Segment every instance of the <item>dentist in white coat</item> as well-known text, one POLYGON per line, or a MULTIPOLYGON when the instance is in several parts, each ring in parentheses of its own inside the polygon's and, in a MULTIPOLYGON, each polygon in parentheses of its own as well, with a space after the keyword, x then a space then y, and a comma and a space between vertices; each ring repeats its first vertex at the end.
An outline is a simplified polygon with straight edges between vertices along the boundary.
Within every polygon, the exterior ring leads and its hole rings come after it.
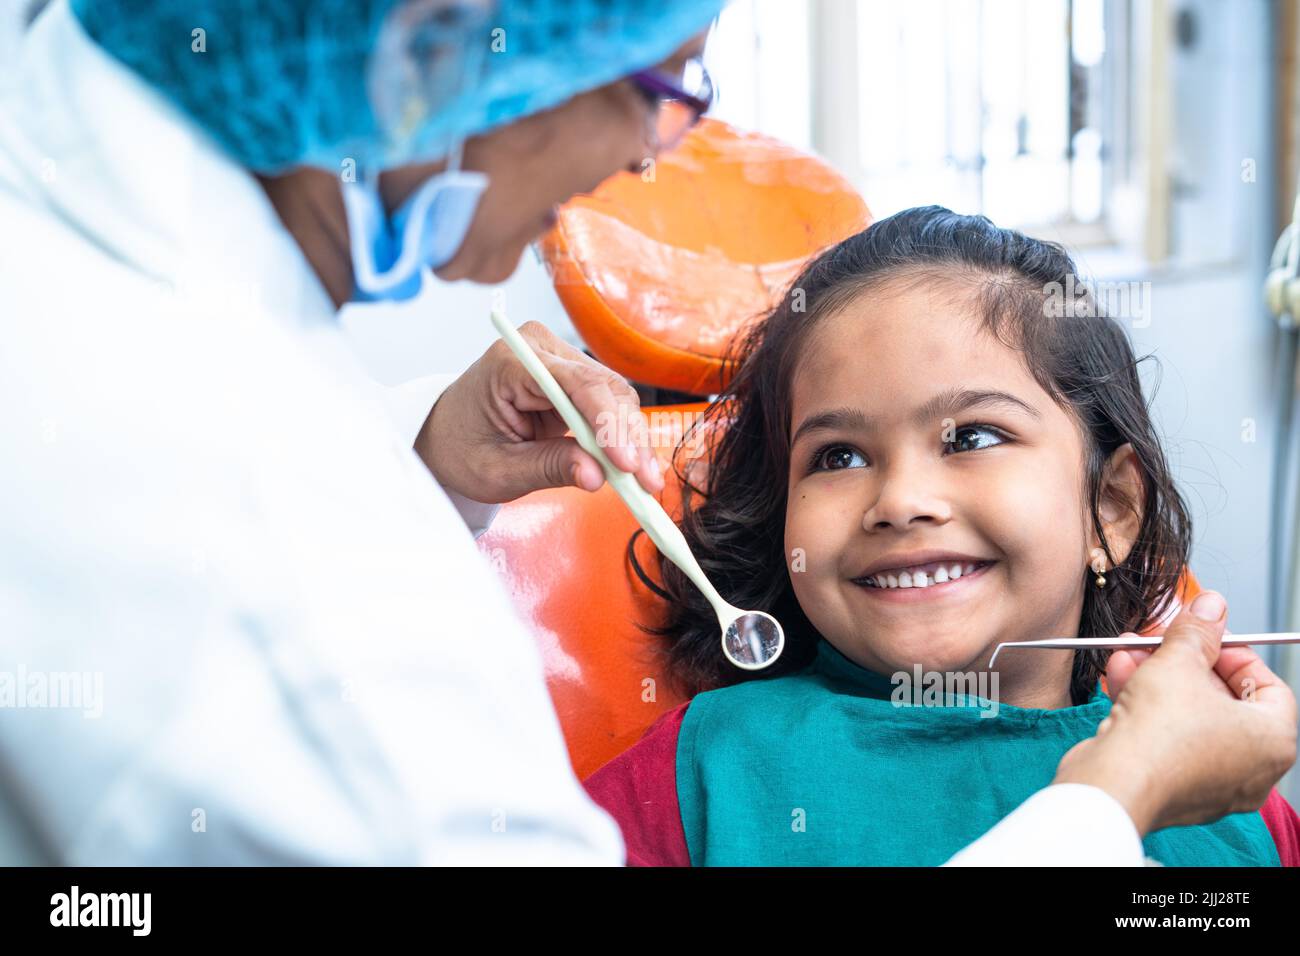
MULTIPOLYGON (((653 153, 690 94, 665 106, 641 70, 683 85, 716 1, 608 2, 600 20, 575 19, 560 3, 522 0, 218 0, 184 5, 128 0, 54 0, 27 29, 0 114, 0 810, 0 860, 92 864, 622 863, 621 835, 574 779, 535 645, 473 542, 500 503, 549 485, 600 486, 601 476, 502 345, 451 384, 428 381, 388 394, 368 381, 344 342, 335 315, 347 300, 411 297, 428 265, 442 278, 502 282, 560 202, 653 153)), ((1142 863, 1141 832, 1258 806, 1294 754, 1295 700, 1253 656, 1236 658, 1265 691, 1247 706, 1213 670, 1222 626, 1183 622, 1147 665, 1117 654, 1112 686, 1129 685, 1104 733, 1066 756, 1060 776, 955 862, 1142 863)), ((524 328, 585 415, 637 412, 635 393, 617 376, 531 323, 524 328)), ((641 430, 611 457, 654 492, 663 487, 641 430)))

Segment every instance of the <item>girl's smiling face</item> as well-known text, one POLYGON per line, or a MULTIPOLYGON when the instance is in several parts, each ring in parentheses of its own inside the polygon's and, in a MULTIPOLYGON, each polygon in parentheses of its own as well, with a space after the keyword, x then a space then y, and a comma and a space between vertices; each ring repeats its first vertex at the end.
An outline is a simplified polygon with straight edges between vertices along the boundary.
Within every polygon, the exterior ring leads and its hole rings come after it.
MULTIPOLYGON (((920 664, 927 671, 983 670, 997 642, 1077 635, 1091 551, 1097 544, 1086 505, 1082 430, 1037 382, 1018 354, 988 332, 970 300, 948 280, 887 281, 820 319, 801 355, 791 385, 791 449, 785 531, 793 591, 812 625, 844 655, 886 676, 920 664), (920 564, 927 588, 878 587, 920 564)), ((1067 705, 1073 651, 1010 654, 999 660, 1003 697, 1025 706, 1067 705)), ((1130 447, 1112 457, 1116 477, 1132 490, 1141 485, 1130 447)), ((1121 561, 1131 544, 1122 538, 1136 526, 1130 519, 1106 534, 1121 561)))

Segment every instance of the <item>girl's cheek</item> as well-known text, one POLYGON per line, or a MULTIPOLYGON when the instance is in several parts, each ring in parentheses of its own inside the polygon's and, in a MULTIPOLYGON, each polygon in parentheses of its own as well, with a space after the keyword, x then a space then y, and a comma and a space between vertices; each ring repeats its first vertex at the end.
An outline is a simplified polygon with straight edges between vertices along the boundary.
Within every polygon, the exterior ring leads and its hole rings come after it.
POLYGON ((818 559, 820 550, 815 501, 810 503, 807 494, 792 490, 787 506, 785 533, 785 558, 794 583, 798 585, 801 575, 806 575, 811 567, 818 559))
POLYGON ((794 583, 837 575, 840 557, 856 529, 860 527, 861 515, 855 515, 841 498, 808 490, 793 489, 788 500, 785 530, 785 558, 794 583))
POLYGON ((796 574, 806 571, 807 536, 804 532, 803 508, 792 498, 788 501, 784 534, 786 563, 793 579, 797 585, 796 574))
POLYGON ((1081 569, 1084 554, 1078 476, 1067 472, 1056 462, 1039 460, 1013 473, 988 476, 975 499, 988 541, 1004 555, 1011 575, 1023 575, 1041 586, 1066 577, 1073 581, 1075 568, 1081 569))

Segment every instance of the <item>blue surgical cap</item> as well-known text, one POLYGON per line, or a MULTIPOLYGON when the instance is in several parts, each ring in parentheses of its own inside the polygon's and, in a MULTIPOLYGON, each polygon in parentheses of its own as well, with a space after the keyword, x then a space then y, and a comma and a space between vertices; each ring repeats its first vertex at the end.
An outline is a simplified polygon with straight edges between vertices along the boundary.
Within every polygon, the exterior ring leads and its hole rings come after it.
POLYGON ((723 0, 245 0, 71 0, 72 7, 89 36, 109 54, 124 63, 205 128, 243 165, 267 174, 306 164, 337 170, 348 160, 374 170, 443 157, 461 140, 550 107, 661 61, 709 24, 723 0))

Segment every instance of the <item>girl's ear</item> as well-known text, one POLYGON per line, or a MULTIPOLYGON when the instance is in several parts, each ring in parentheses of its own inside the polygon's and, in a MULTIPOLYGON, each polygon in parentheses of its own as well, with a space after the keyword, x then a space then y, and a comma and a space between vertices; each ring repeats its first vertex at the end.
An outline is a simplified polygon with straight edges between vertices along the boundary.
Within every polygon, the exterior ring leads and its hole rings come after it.
MULTIPOLYGON (((1145 505, 1141 466, 1131 443, 1125 443, 1113 452, 1104 466, 1100 492, 1100 518, 1106 541, 1117 563, 1122 563, 1127 557, 1136 541, 1141 525, 1145 505)), ((1091 547, 1097 547, 1101 544, 1094 536, 1091 547)))

